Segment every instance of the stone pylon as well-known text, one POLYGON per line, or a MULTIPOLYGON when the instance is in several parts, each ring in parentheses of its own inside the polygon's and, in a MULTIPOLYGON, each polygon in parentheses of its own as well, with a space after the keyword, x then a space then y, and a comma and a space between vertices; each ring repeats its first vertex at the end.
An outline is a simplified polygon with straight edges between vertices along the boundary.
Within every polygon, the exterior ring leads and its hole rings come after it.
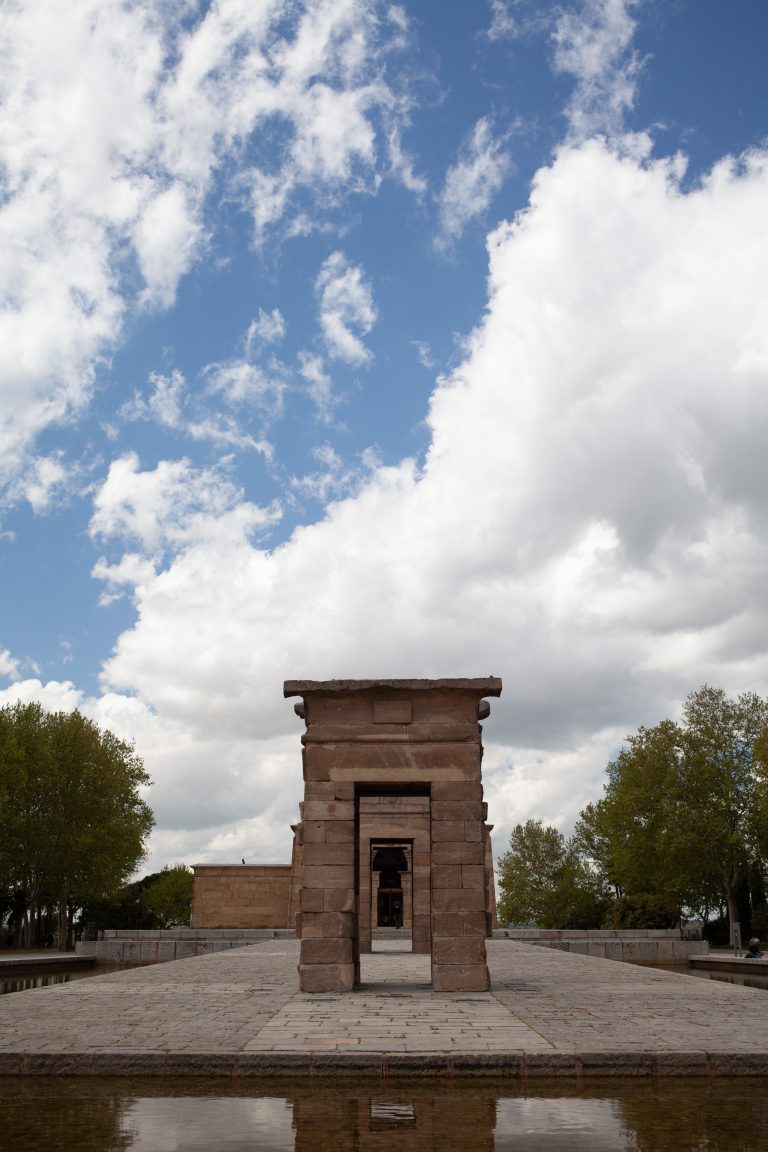
POLYGON ((499 697, 502 681, 494 677, 478 679, 286 681, 284 696, 303 698, 295 710, 306 722, 303 754, 305 786, 302 823, 296 831, 304 847, 299 932, 301 940, 300 987, 307 992, 351 990, 359 980, 360 916, 370 914, 367 902, 360 908, 360 801, 373 796, 418 796, 428 798, 428 858, 417 842, 420 868, 413 873, 413 935, 431 952, 433 989, 484 991, 490 986, 484 942, 490 920, 487 839, 481 775, 482 744, 480 722, 491 712, 485 697, 499 697))

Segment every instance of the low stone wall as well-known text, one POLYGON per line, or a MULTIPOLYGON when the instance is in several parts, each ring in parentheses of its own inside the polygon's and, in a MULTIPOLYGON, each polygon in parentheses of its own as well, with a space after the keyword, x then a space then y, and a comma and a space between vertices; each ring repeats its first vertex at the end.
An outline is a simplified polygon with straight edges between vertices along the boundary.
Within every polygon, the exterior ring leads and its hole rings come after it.
POLYGON ((613 930, 595 931, 516 929, 495 929, 493 939, 508 939, 554 949, 636 964, 659 965, 687 965, 689 957, 707 955, 709 944, 698 938, 684 939, 678 929, 662 930, 613 930))
MULTIPOLYGON (((98 941, 79 941, 76 946, 76 955, 95 958, 99 963, 142 964, 170 961, 240 947, 268 939, 296 937, 293 929, 233 929, 221 930, 183 929, 143 931, 106 930, 98 941)), ((592 931, 517 929, 497 929, 492 933, 495 940, 508 939, 544 947, 638 964, 670 964, 687 965, 690 956, 707 956, 709 944, 699 939, 681 939, 679 930, 592 931)), ((410 934, 401 930, 377 930, 376 938, 407 939, 410 934)))
POLYGON ((94 957, 98 963, 131 964, 145 964, 171 961, 241 947, 264 940, 279 937, 296 937, 292 929, 266 929, 197 930, 193 929, 150 930, 143 931, 105 930, 102 938, 95 941, 79 941, 76 945, 76 955, 94 957))

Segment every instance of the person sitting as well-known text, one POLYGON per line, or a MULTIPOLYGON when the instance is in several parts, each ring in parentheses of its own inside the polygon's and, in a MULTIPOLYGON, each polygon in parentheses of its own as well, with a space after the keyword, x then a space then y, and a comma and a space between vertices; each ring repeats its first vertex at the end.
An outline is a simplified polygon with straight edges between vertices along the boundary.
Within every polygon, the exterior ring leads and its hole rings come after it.
POLYGON ((749 943, 749 950, 745 953, 745 958, 762 958, 764 954, 759 947, 760 940, 756 937, 751 937, 749 943))

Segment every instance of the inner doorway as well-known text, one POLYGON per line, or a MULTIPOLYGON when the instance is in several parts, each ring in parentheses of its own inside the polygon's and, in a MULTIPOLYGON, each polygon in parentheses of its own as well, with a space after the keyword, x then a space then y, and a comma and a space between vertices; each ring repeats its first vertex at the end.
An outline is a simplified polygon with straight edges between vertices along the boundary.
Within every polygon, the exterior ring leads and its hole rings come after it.
POLYGON ((403 925, 403 888, 389 888, 385 889, 379 888, 377 894, 377 906, 376 927, 401 929, 403 925))
POLYGON ((430 799, 429 786, 398 783, 394 785, 363 784, 357 791, 356 801, 357 823, 356 831, 357 857, 356 924, 359 954, 384 951, 410 952, 428 955, 431 949, 430 884, 431 849, 430 844, 430 799))
MULTIPOLYGON (((371 944, 360 957, 360 983, 366 987, 386 989, 393 995, 414 995, 430 986, 430 956, 424 953, 418 954, 413 945, 414 907, 418 899, 418 887, 428 879, 421 875, 417 884, 414 876, 415 842, 405 835, 394 819, 389 819, 379 810, 376 830, 366 842, 370 892, 368 897, 360 900, 361 917, 367 914, 371 944), (390 829, 394 835, 387 837, 381 833, 390 829)), ((402 819, 404 798, 400 797, 398 817, 402 819)))
POLYGON ((411 872, 409 859, 412 855, 412 842, 402 843, 371 841, 371 889, 375 896, 375 910, 372 906, 372 929, 390 929, 401 930, 406 926, 410 929, 412 918, 411 899, 412 895, 411 872), (405 904, 406 897, 409 897, 407 915, 405 904))

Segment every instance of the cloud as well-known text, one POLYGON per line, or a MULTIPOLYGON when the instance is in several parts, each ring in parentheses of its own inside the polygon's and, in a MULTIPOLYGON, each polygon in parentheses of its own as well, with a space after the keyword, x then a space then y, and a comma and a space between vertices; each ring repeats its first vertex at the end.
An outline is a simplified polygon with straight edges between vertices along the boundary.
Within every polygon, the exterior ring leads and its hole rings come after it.
MULTIPOLYGON (((136 620, 121 636, 104 670, 104 686, 113 699, 136 696, 158 719, 149 765, 164 796, 188 791, 188 765, 217 764, 217 810, 206 852, 211 856, 250 854, 241 817, 300 798, 299 726, 280 695, 283 678, 502 674, 506 689, 486 726, 486 773, 500 847, 514 820, 535 813, 568 828, 582 805, 597 793, 604 765, 627 731, 673 713, 689 690, 706 681, 734 690, 768 691, 768 614, 765 609, 768 403, 768 320, 763 285, 768 239, 761 225, 768 186, 768 155, 722 161, 696 188, 682 188, 683 164, 590 142, 565 147, 536 175, 528 208, 490 234, 488 304, 456 370, 440 379, 429 408, 430 447, 423 464, 376 465, 354 489, 272 551, 253 541, 249 530, 263 521, 222 474, 198 475, 181 461, 142 474, 134 457, 117 463, 95 502, 93 530, 134 556, 169 549, 164 567, 148 573, 134 557, 136 620), (235 782, 218 798, 221 777, 235 782), (178 729, 181 744, 164 743, 178 729)), ((329 448, 314 484, 344 473, 339 457, 329 448)))
POLYGON ((17 682, 5 689, 0 690, 0 707, 12 705, 19 701, 24 704, 33 703, 40 703, 44 709, 50 712, 63 711, 70 711, 80 708, 83 702, 83 694, 71 681, 50 681, 44 684, 38 679, 28 679, 23 681, 17 682))
POLYGON ((400 127, 391 127, 387 142, 391 170, 408 190, 419 196, 426 192, 428 185, 426 178, 415 171, 413 157, 403 148, 400 127))
POLYGON ((362 340, 370 331, 378 317, 371 288, 365 280, 362 267, 350 265, 343 252, 335 251, 324 261, 316 280, 315 287, 319 310, 319 319, 325 345, 330 356, 353 365, 361 365, 371 360, 371 353, 362 340))
POLYGON ((220 395, 230 407, 254 409, 265 417, 271 418, 281 415, 286 385, 286 368, 276 360, 272 360, 267 369, 246 359, 234 358, 229 360, 207 365, 203 371, 208 393, 220 395))
POLYGON ((154 372, 149 374, 149 387, 145 392, 137 388, 131 398, 119 408, 118 417, 122 422, 151 421, 199 442, 208 441, 222 448, 237 448, 257 452, 269 459, 272 455, 271 443, 262 437, 255 439, 232 412, 221 411, 221 403, 237 412, 255 416, 264 427, 282 414, 284 394, 289 373, 284 364, 272 358, 266 368, 240 357, 233 357, 224 361, 206 365, 200 372, 204 387, 198 390, 190 389, 183 374, 176 368, 169 374, 154 372))
POLYGON ((12 655, 7 648, 0 650, 0 675, 9 678, 13 678, 19 676, 20 667, 18 662, 12 655))
POLYGON ((332 380, 325 368, 322 357, 304 350, 300 350, 298 356, 300 367, 300 373, 306 384, 308 395, 315 407, 319 418, 326 423, 330 423, 333 411, 339 400, 334 393, 332 380))
POLYGON ((638 0, 586 0, 578 11, 565 9, 559 12, 553 35, 555 47, 554 70, 572 76, 576 83, 566 111, 571 138, 584 139, 596 133, 618 135, 624 130, 626 113, 633 107, 641 64, 636 53, 630 50, 636 27, 632 13, 638 6, 638 0))
POLYGON ((140 269, 145 286, 140 298, 143 303, 168 308, 174 303, 178 283, 191 266, 198 254, 202 237, 199 205, 195 204, 193 196, 179 182, 158 193, 146 206, 137 222, 134 234, 134 244, 140 269))
POLYGON ((185 376, 178 370, 174 370, 168 375, 152 372, 149 377, 150 391, 146 393, 136 390, 131 400, 122 405, 119 411, 119 418, 126 421, 145 420, 153 420, 162 426, 172 429, 184 428, 185 422, 184 409, 186 386, 185 376))
POLYGON ((470 221, 485 213, 502 185, 510 169, 510 158, 505 150, 506 136, 494 137, 489 118, 483 117, 477 121, 474 127, 462 144, 457 162, 447 171, 443 187, 438 197, 439 231, 436 241, 438 247, 446 248, 459 238, 470 221))
POLYGON ((35 514, 43 514, 55 503, 66 498, 80 474, 79 466, 68 463, 61 452, 55 452, 45 456, 28 457, 25 467, 12 486, 9 493, 10 501, 14 502, 21 498, 27 501, 35 514))
POLYGON ((117 0, 41 0, 7 8, 0 31, 0 97, 5 111, 0 132, 0 485, 12 484, 24 467, 24 457, 43 430, 70 420, 87 408, 104 358, 121 342, 126 318, 142 308, 167 308, 174 302, 179 282, 210 244, 213 210, 224 195, 251 208, 256 234, 282 223, 290 233, 294 216, 317 221, 355 192, 367 192, 386 174, 413 184, 406 165, 391 163, 392 141, 408 123, 407 81, 390 66, 390 58, 408 49, 406 31, 379 0, 309 0, 289 6, 275 0, 253 6, 229 0, 194 11, 186 5, 126 5, 117 0))
POLYGON ((259 307, 258 316, 250 322, 245 339, 245 355, 250 356, 265 345, 281 341, 285 337, 286 327, 284 317, 278 308, 274 308, 270 313, 266 313, 263 309, 259 307))
POLYGON ((488 0, 491 14, 491 24, 487 32, 488 38, 493 39, 514 38, 519 34, 520 30, 519 18, 515 15, 514 9, 519 6, 521 0, 488 0))
POLYGON ((372 449, 365 450, 360 456, 358 463, 350 467, 329 443, 325 443, 316 447, 312 452, 313 459, 317 461, 321 467, 316 471, 300 477, 292 477, 291 486, 296 493, 324 504, 333 499, 338 499, 355 493, 366 479, 370 477, 379 465, 378 457, 372 449))
POLYGON ((426 341, 412 340, 410 344, 416 348, 418 361, 421 366, 430 371, 437 367, 437 363, 434 359, 429 345, 426 341))
POLYGON ((151 471, 142 471, 136 453, 130 453, 112 462, 107 477, 94 498, 94 509, 89 531, 95 540, 117 539, 137 543, 144 553, 153 556, 203 542, 216 547, 231 539, 246 538, 254 531, 271 524, 278 513, 276 508, 265 510, 243 500, 242 493, 226 476, 227 461, 213 468, 195 469, 188 460, 162 461, 151 471))

